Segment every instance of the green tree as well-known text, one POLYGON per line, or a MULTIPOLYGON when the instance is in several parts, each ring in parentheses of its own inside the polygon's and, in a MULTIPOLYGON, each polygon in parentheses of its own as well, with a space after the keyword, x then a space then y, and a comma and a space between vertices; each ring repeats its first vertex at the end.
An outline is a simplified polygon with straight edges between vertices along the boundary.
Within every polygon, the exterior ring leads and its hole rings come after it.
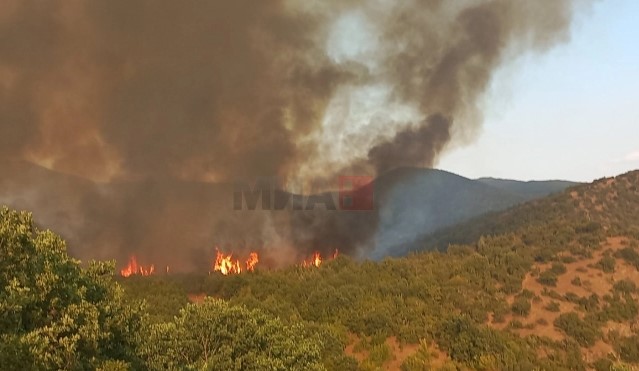
POLYGON ((123 368, 140 367, 136 354, 143 317, 141 305, 128 305, 124 303, 122 289, 112 281, 114 263, 92 263, 84 270, 78 262, 67 255, 64 241, 52 232, 39 230, 34 225, 31 213, 13 211, 3 207, 0 212, 0 288, 0 363, 3 369, 65 370, 111 368, 118 363, 123 368))
POLYGON ((322 342, 317 338, 309 335, 304 327, 300 325, 287 326, 278 319, 269 316, 259 310, 250 310, 242 306, 234 306, 222 300, 209 298, 201 304, 188 304, 180 313, 174 322, 152 325, 149 339, 142 353, 150 369, 164 370, 170 369, 241 370, 324 370, 321 360, 322 342))

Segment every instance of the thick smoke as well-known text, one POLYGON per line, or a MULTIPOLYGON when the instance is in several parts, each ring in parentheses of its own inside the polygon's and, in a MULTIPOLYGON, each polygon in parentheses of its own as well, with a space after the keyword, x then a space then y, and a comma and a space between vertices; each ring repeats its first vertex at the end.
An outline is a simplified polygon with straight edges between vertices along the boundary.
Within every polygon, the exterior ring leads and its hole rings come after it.
POLYGON ((417 128, 404 130, 399 132, 389 141, 384 142, 374 147, 369 151, 368 156, 369 161, 375 165, 377 173, 383 173, 393 169, 399 164, 404 166, 425 164, 432 165, 445 144, 450 140, 450 134, 449 129, 451 124, 449 120, 439 114, 435 114, 429 118, 417 128))
POLYGON ((164 0, 57 1, 7 0, 0 3, 0 150, 4 178, 0 183, 0 201, 35 211, 42 223, 62 231, 71 242, 71 250, 81 258, 120 258, 134 252, 163 263, 176 262, 186 270, 202 262, 214 244, 258 245, 272 252, 339 248, 348 253, 365 246, 376 225, 376 214, 360 218, 332 213, 266 213, 232 212, 232 181, 267 176, 326 180, 347 171, 376 175, 403 166, 432 166, 456 133, 474 133, 482 117, 477 105, 496 68, 506 59, 528 50, 542 51, 567 38, 574 5, 571 1, 347 1, 333 2, 221 0, 187 3, 164 0), (34 169, 33 163, 51 170, 34 169))

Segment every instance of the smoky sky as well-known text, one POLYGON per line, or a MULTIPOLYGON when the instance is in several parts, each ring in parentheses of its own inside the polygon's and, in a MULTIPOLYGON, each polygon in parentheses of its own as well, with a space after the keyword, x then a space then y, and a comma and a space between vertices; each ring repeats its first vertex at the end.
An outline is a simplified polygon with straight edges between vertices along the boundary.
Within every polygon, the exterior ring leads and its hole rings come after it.
MULTIPOLYGON (((474 133, 482 121, 479 101, 500 64, 528 51, 543 51, 568 39, 570 21, 578 6, 573 1, 445 1, 441 0, 373 1, 231 1, 179 2, 163 0, 57 1, 7 0, 0 3, 0 153, 5 169, 1 200, 30 208, 46 222, 61 225, 69 239, 84 247, 80 257, 121 257, 129 252, 144 251, 156 258, 181 245, 182 259, 199 261, 197 250, 211 247, 211 241, 221 234, 241 242, 256 238, 264 245, 294 241, 296 217, 238 216, 224 207, 233 194, 206 196, 219 184, 261 176, 330 178, 350 169, 373 176, 403 166, 432 167, 458 132, 474 133), (338 57, 331 53, 337 22, 349 16, 359 19, 369 30, 362 36, 370 46, 358 53, 338 57), (363 106, 358 91, 372 88, 386 91, 375 110, 392 116, 394 107, 403 106, 411 113, 399 119, 382 115, 357 125, 348 120, 363 106), (20 170, 15 161, 41 166, 82 182, 82 192, 65 182, 44 179, 39 172, 20 170), (347 114, 329 115, 333 106, 341 104, 347 114), (45 201, 49 195, 65 202, 45 201)), ((317 249, 323 238, 339 244, 329 233, 333 220, 319 223, 323 228, 304 230, 304 240, 317 249)), ((366 246, 366 234, 348 242, 351 250, 366 246)), ((346 40, 354 36, 345 32, 336 38, 346 40)), ((375 223, 367 219, 368 231, 375 223)), ((304 225, 319 225, 317 219, 304 225)))

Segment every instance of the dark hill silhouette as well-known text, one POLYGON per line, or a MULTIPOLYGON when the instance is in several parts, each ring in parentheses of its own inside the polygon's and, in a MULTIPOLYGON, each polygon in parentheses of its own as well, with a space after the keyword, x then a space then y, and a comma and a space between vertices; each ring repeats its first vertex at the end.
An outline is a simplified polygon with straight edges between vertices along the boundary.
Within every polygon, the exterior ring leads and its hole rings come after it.
POLYGON ((375 188, 380 197, 380 212, 379 229, 376 235, 373 257, 377 258, 388 255, 396 255, 402 251, 402 247, 413 242, 418 238, 443 227, 456 224, 485 213, 504 209, 531 199, 542 197, 575 184, 570 182, 543 181, 535 182, 524 182, 504 180, 490 181, 486 179, 472 180, 443 170, 412 168, 400 168, 380 176, 375 182, 375 188))

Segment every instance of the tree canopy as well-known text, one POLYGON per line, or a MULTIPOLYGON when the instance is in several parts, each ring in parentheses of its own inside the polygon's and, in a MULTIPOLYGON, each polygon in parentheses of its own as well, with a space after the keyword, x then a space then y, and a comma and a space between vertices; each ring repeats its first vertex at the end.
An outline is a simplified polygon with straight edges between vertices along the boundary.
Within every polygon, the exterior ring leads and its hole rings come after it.
POLYGON ((29 369, 40 370, 63 369, 95 369, 115 363, 133 367, 140 365, 136 350, 140 341, 139 334, 142 328, 144 313, 140 305, 133 305, 124 302, 122 289, 112 281, 114 263, 91 262, 86 270, 80 266, 80 262, 69 257, 63 240, 52 232, 40 230, 34 226, 31 214, 2 208, 0 212, 0 248, 2 255, 0 262, 0 285, 3 289, 0 293, 0 364, 9 369, 29 369))

